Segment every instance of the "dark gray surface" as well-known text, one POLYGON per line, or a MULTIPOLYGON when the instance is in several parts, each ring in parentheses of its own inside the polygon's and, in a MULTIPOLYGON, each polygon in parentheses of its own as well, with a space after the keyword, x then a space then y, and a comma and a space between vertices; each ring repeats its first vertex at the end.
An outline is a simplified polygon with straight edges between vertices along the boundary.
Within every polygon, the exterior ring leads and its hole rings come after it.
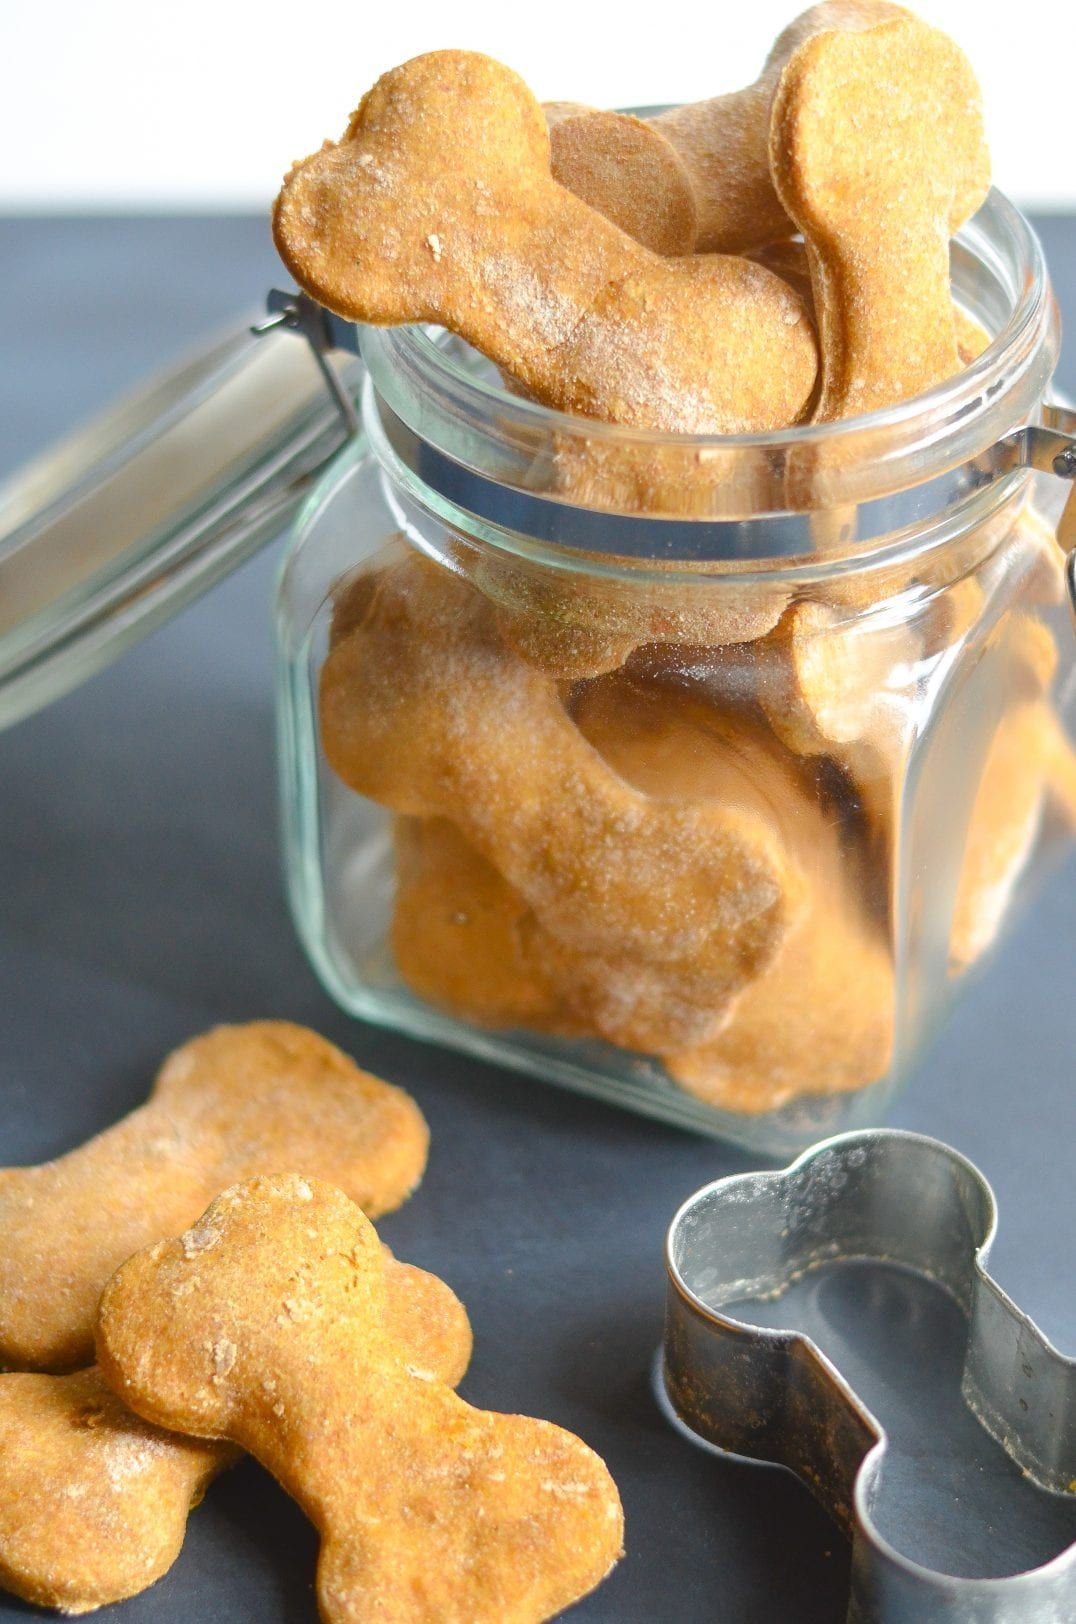
MULTIPOLYGON (((628 1558, 572 1616, 614 1624, 649 1621, 834 1624, 841 1619, 847 1550, 805 1492, 790 1477, 697 1455, 659 1420, 648 1391, 648 1364, 661 1332, 664 1228, 680 1200, 705 1180, 747 1165, 738 1153, 349 1021, 328 1002, 299 953, 284 907, 278 868, 272 738, 269 602, 278 549, 272 549, 86 687, 0 737, 0 1162, 37 1161, 71 1146, 140 1100, 163 1053, 212 1021, 274 1015, 308 1022, 417 1096, 432 1125, 430 1172, 415 1200, 381 1227, 397 1252, 444 1275, 469 1305, 477 1350, 462 1392, 477 1403, 546 1416, 574 1428, 607 1458, 626 1502, 628 1558)), ((1071 1238, 1076 1220, 1073 966, 1076 941, 1076 869, 1069 866, 967 996, 903 1098, 893 1120, 956 1142, 993 1180, 1002 1210, 994 1273, 1063 1348, 1076 1351, 1076 1299, 1071 1238)), ((257 300, 278 274, 263 222, 248 220, 0 222, 1 473, 196 337, 257 300)), ((158 1587, 106 1616, 133 1621, 312 1621, 313 1534, 271 1481, 248 1462, 217 1484, 191 1522, 185 1553, 158 1587)), ((1076 318, 1076 220, 1050 220, 1043 230, 1063 306, 1076 318)), ((1076 391, 1076 350, 1070 349, 1060 380, 1076 391)), ((0 1622, 27 1612, 0 1599, 0 1622)))

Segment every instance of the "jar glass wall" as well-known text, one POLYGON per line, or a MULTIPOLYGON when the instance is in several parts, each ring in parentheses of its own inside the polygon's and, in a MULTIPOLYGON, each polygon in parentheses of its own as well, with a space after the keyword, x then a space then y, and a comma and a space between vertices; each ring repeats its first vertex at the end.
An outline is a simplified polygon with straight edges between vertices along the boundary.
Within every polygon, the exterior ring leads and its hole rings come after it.
POLYGON ((1036 243, 1016 213, 996 193, 953 251, 959 303, 996 338, 956 379, 920 400, 852 422, 741 440, 644 435, 559 415, 504 391, 486 363, 453 340, 410 330, 366 334, 365 439, 344 451, 301 516, 278 593, 280 754, 289 894, 306 950, 329 991, 351 1012, 774 1154, 878 1117, 936 1021, 1076 823, 1076 767, 1056 700, 1069 656, 1060 555, 1051 535, 1063 491, 998 448, 1040 415, 1056 356, 1057 322, 1036 243))

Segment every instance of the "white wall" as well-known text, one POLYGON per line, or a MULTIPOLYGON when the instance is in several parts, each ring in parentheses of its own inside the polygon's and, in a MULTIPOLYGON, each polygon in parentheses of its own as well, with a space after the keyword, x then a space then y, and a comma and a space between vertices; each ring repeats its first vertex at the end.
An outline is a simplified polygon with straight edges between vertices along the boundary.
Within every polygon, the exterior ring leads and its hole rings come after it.
MULTIPOLYGON (((420 51, 445 46, 476 48, 501 58, 521 72, 539 96, 613 105, 695 99, 753 80, 773 36, 800 7, 799 0, 710 0, 707 4, 662 0, 647 6, 625 0, 321 0, 263 0, 0 0, 0 210, 84 208, 262 208, 268 204, 288 163, 340 132, 350 110, 379 72, 420 51)), ((957 38, 971 56, 983 83, 998 183, 1025 205, 1076 209, 1076 122, 1072 92, 1076 46, 1072 0, 1025 0, 1019 8, 985 0, 924 0, 923 14, 957 38)))

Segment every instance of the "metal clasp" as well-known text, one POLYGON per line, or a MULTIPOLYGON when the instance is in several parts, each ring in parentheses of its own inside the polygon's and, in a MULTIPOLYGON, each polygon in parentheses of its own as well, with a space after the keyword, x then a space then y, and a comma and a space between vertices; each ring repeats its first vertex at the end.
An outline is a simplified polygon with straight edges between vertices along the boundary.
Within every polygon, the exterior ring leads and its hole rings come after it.
POLYGON ((1044 409, 1042 425, 1025 430, 1028 466, 1069 481, 1071 489, 1056 531, 1056 539, 1065 556, 1065 577, 1072 613, 1076 619, 1076 410, 1049 403, 1044 409))
POLYGON ((334 315, 302 292, 271 289, 266 299, 267 319, 250 327, 251 334, 258 336, 280 328, 296 332, 306 339, 346 427, 349 437, 357 435, 361 427, 359 416, 353 399, 328 357, 331 350, 346 350, 358 355, 358 339, 356 326, 334 315))

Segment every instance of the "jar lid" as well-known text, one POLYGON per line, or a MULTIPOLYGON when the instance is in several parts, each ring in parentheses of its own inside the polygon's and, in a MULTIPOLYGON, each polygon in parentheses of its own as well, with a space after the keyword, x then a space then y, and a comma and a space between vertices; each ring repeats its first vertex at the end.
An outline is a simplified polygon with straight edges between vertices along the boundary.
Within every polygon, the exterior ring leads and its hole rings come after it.
POLYGON ((318 475, 355 426, 354 400, 361 378, 355 329, 288 295, 272 295, 269 318, 206 346, 52 447, 0 486, 0 726, 11 724, 72 689, 194 599, 285 528, 318 475), (331 371, 324 357, 329 347, 344 351, 331 371), (285 330, 299 327, 310 343, 297 343, 285 330))

